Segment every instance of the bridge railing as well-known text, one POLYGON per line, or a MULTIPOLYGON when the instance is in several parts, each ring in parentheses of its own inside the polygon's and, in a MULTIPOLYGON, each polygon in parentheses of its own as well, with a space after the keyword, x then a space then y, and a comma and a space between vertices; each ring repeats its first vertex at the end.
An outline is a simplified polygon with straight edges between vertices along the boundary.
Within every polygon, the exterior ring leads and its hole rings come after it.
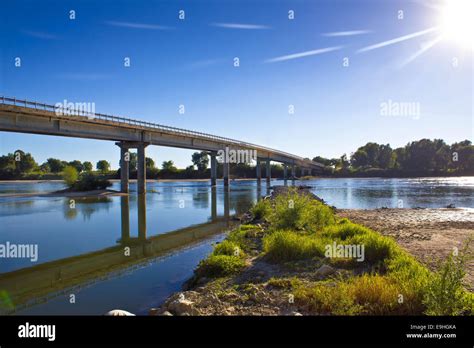
POLYGON ((101 120, 120 124, 124 124, 181 135, 190 136, 216 141, 220 141, 226 144, 255 149, 258 151, 260 150, 267 151, 294 159, 306 162, 311 162, 314 166, 315 162, 306 160, 302 157, 282 151, 262 146, 233 139, 195 131, 174 127, 128 118, 92 112, 79 109, 69 108, 62 105, 53 105, 14 98, 0 96, 0 104, 4 104, 27 107, 37 110, 54 111, 58 117, 63 116, 75 116, 84 117, 88 119, 101 120))

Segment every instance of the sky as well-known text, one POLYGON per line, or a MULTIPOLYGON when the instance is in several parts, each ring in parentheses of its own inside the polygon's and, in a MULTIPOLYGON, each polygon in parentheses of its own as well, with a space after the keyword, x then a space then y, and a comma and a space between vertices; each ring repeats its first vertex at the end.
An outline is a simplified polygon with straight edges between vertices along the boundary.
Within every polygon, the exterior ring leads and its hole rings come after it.
MULTIPOLYGON (((398 147, 422 138, 441 138, 450 143, 473 138, 473 71, 472 48, 444 35, 438 1, 394 0, 339 0, 287 1, 283 0, 171 1, 118 0, 38 1, 17 0, 3 3, 0 18, 0 95, 55 104, 66 101, 94 105, 96 112, 127 117, 219 135, 270 147, 305 157, 340 157, 371 141, 398 147), (184 10, 184 20, 178 17, 184 10)), ((50 157, 95 162, 106 158, 114 168, 118 168, 119 150, 113 142, 27 134, 0 132, 0 155, 20 149, 32 154, 40 164, 50 157)), ((170 159, 183 168, 191 164, 191 150, 149 146, 146 154, 158 163, 170 159)))

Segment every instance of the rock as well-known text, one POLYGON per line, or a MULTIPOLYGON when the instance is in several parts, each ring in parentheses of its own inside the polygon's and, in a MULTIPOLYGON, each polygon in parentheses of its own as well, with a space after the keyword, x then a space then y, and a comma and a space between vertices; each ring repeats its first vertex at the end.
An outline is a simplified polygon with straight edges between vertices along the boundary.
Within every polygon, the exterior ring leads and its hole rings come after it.
POLYGON ((336 270, 332 267, 328 265, 323 265, 316 271, 316 275, 322 277, 326 277, 336 272, 336 270))
POLYGON ((105 314, 107 316, 134 316, 136 315, 127 311, 118 309, 115 309, 110 311, 105 314))
POLYGON ((157 308, 151 308, 148 313, 148 315, 157 315, 159 313, 159 309, 157 308))
POLYGON ((164 311, 164 312, 160 314, 163 316, 173 316, 173 314, 168 311, 164 311))
POLYGON ((454 209, 455 208, 455 204, 452 203, 448 205, 445 207, 448 209, 454 209))
POLYGON ((168 303, 167 308, 168 310, 177 315, 192 315, 197 314, 197 310, 194 307, 194 302, 184 298, 183 294, 179 294, 179 296, 175 299, 168 303))
POLYGON ((295 311, 296 312, 292 312, 292 315, 295 316, 304 316, 300 313, 295 311))

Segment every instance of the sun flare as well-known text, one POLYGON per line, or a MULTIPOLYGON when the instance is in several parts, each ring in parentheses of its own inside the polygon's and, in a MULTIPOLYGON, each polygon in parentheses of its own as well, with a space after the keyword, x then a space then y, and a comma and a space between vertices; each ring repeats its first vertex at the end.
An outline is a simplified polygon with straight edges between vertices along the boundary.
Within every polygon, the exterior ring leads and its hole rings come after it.
POLYGON ((441 11, 441 23, 443 36, 450 41, 455 42, 465 47, 470 48, 474 47, 474 0, 446 0, 445 4, 441 11))

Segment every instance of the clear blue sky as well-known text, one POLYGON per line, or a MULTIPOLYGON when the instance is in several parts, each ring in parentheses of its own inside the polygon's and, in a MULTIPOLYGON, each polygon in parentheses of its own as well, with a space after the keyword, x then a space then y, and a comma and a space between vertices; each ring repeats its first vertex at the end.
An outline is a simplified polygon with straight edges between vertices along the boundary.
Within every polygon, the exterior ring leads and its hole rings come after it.
MULTIPOLYGON (((16 0, 2 3, 0 18, 0 94, 55 104, 64 100, 95 103, 96 112, 114 114, 226 136, 275 148, 311 158, 317 155, 332 157, 348 154, 369 141, 388 143, 396 147, 421 138, 443 138, 449 143, 473 138, 472 94, 473 90, 472 51, 447 40, 442 40, 412 61, 402 66, 404 61, 438 36, 436 31, 394 44, 358 52, 365 47, 427 29, 439 24, 437 11, 417 1, 353 0, 275 1, 196 1, 47 1, 16 0), (420 117, 381 116, 380 104, 386 101, 419 103, 420 117), (233 57, 240 57, 240 68, 233 67, 233 57), (178 10, 185 10, 185 20, 178 20, 178 10), (288 10, 295 10, 295 20, 288 20, 288 10), (327 48, 320 54, 297 54, 327 48), (76 20, 69 20, 69 10, 76 11, 76 20), (124 57, 130 57, 131 67, 124 67, 124 57), (185 115, 178 113, 179 104, 185 105, 185 115), (295 105, 295 114, 288 114, 289 104, 295 105), (399 9, 404 10, 404 20, 397 19, 399 9), (21 57, 21 67, 15 67, 15 57, 21 57), (343 57, 349 57, 349 67, 343 67, 343 57), (457 57, 458 65, 453 68, 452 59, 457 57)), ((50 157, 96 161, 106 159, 117 169, 119 157, 118 148, 111 142, 2 132, 0 136, 0 153, 12 152, 19 148, 33 154, 39 163, 50 157)), ((152 146, 146 153, 158 163, 172 158, 179 167, 190 165, 191 151, 152 146)))

